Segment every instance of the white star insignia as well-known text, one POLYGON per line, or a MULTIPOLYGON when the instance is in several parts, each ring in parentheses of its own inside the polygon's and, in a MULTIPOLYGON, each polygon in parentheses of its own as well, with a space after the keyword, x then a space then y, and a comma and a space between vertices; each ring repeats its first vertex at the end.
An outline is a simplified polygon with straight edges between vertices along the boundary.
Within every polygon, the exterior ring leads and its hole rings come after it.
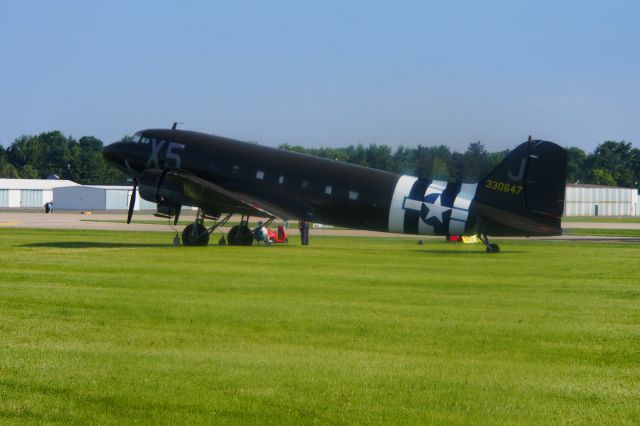
POLYGON ((428 212, 424 220, 426 221, 434 216, 439 222, 443 223, 442 214, 446 212, 451 210, 451 208, 441 205, 441 195, 438 195, 434 203, 423 203, 428 207, 428 212))

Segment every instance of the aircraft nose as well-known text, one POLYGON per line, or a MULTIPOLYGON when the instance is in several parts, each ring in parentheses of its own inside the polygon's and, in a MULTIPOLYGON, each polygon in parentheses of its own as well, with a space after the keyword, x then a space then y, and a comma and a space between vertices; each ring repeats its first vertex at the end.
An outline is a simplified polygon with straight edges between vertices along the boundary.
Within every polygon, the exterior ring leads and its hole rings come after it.
POLYGON ((122 163, 126 158, 130 161, 135 160, 140 154, 138 150, 136 145, 128 142, 116 142, 107 146, 102 149, 102 154, 105 159, 112 162, 117 163, 122 163))
POLYGON ((108 162, 125 173, 130 173, 129 167, 137 165, 137 157, 133 144, 126 142, 115 142, 103 148, 102 151, 103 158, 108 162), (128 161, 129 165, 126 165, 128 161))
POLYGON ((103 157, 108 161, 113 162, 117 162, 119 157, 121 157, 121 156, 117 147, 118 143, 114 143, 103 147, 102 152, 103 157))

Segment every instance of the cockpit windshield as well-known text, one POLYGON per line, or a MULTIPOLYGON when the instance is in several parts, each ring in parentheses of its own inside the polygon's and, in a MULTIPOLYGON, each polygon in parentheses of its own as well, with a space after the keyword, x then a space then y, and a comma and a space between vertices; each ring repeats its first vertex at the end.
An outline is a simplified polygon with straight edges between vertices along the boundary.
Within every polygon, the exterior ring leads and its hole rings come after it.
POLYGON ((152 142, 153 138, 143 136, 142 132, 137 132, 131 139, 132 144, 133 143, 140 144, 149 144, 152 142))

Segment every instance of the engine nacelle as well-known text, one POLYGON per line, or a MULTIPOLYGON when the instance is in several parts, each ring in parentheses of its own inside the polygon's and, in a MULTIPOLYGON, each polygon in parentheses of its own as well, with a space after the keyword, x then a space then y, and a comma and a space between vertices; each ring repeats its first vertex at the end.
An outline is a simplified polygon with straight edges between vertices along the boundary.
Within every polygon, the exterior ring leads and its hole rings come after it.
POLYGON ((142 173, 139 179, 139 193, 142 198, 151 202, 157 203, 159 209, 163 208, 167 210, 179 209, 183 204, 183 189, 181 184, 171 179, 171 177, 167 177, 166 170, 154 169, 145 169, 142 173))

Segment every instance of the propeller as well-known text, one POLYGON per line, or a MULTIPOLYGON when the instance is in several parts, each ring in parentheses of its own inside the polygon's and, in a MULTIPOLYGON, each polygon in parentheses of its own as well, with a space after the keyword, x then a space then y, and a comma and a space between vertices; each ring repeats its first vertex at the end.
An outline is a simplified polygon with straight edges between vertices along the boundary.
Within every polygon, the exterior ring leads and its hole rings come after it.
POLYGON ((178 207, 175 214, 174 221, 174 225, 175 227, 178 223, 181 211, 181 206, 178 206, 178 207))
POLYGON ((133 183, 133 188, 130 200, 128 211, 127 220, 127 224, 130 224, 133 214, 137 195, 138 179, 135 175, 126 158, 125 160, 125 164, 129 172, 132 177, 133 183))
POLYGON ((130 224, 133 215, 135 203, 136 202, 137 184, 137 180, 134 180, 134 184, 130 200, 127 218, 127 224, 130 224))

